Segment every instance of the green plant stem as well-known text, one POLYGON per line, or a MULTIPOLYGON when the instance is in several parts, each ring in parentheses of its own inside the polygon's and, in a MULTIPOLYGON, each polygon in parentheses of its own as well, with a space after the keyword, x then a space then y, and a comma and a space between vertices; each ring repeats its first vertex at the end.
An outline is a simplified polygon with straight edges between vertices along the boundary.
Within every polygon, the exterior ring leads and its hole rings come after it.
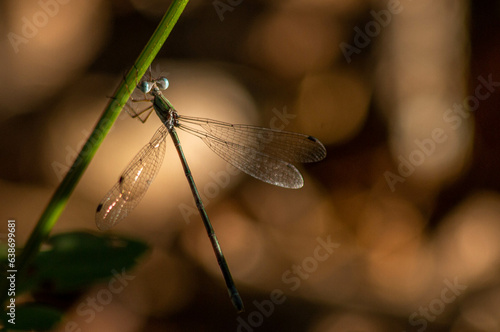
MULTIPOLYGON (((137 79, 143 76, 161 48, 187 4, 189 0, 174 0, 143 50, 110 101, 87 141, 80 152, 72 166, 55 192, 26 243, 17 261, 16 267, 19 275, 24 273, 27 266, 38 252, 43 241, 47 239, 53 227, 63 211, 72 192, 113 124, 135 87, 137 79)), ((1 290, 1 303, 5 303, 6 287, 1 290)))

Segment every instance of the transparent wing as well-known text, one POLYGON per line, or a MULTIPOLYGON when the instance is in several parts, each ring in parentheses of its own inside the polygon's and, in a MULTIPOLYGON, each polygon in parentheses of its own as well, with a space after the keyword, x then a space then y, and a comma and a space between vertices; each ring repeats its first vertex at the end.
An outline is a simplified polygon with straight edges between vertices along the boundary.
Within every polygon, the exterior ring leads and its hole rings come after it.
POLYGON ((105 230, 109 229, 115 225, 128 215, 136 206, 142 198, 156 175, 164 158, 166 144, 165 139, 168 134, 167 128, 162 125, 156 132, 148 144, 144 146, 129 164, 121 176, 119 180, 107 194, 97 207, 96 215, 95 219, 97 227, 101 230, 105 230))
POLYGON ((299 188, 303 186, 303 180, 301 174, 290 162, 299 162, 304 163, 322 160, 326 155, 326 150, 322 143, 312 136, 260 127, 245 125, 235 125, 209 119, 183 116, 179 115, 179 128, 201 138, 214 152, 229 163, 248 174, 258 179, 271 184, 287 188, 299 188), (183 124, 185 123, 200 126, 195 128, 183 124))

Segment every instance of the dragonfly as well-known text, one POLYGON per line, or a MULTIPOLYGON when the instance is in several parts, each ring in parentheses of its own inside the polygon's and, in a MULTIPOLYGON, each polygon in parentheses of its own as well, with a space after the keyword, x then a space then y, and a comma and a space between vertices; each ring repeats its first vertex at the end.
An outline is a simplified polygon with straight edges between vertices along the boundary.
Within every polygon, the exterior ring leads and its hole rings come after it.
POLYGON ((169 82, 166 77, 153 78, 150 71, 149 78, 141 80, 135 88, 145 97, 142 101, 131 98, 127 104, 139 101, 149 102, 149 106, 139 112, 131 111, 131 115, 145 122, 154 110, 163 123, 151 139, 130 162, 115 184, 98 205, 95 217, 96 225, 101 230, 108 230, 124 219, 137 205, 143 197, 159 170, 165 155, 166 137, 170 136, 176 149, 198 210, 205 227, 224 279, 232 303, 238 312, 244 311, 244 305, 232 277, 227 263, 197 188, 184 153, 177 133, 178 129, 198 137, 215 153, 230 164, 251 176, 270 184, 286 188, 299 189, 304 184, 302 175, 292 163, 306 163, 320 161, 326 157, 326 149, 318 139, 308 135, 242 124, 232 124, 210 119, 180 115, 162 92, 168 88, 169 82), (143 120, 139 117, 143 114, 147 114, 143 120))

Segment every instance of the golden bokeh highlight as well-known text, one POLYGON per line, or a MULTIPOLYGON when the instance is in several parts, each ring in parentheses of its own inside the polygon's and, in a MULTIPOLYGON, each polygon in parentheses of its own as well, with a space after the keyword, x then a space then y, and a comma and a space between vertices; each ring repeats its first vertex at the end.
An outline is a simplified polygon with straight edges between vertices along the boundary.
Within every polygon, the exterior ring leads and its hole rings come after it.
POLYGON ((324 72, 320 74, 312 74, 305 77, 301 83, 297 104, 297 116, 302 120, 298 126, 302 132, 313 132, 322 139, 325 144, 333 144, 347 141, 359 133, 368 114, 368 107, 370 99, 370 92, 366 83, 358 73, 347 71, 324 72))
MULTIPOLYGON (((425 329, 435 331, 496 331, 500 325, 498 278, 500 205, 497 148, 497 39, 485 32, 485 25, 497 26, 489 17, 480 17, 489 3, 457 1, 382 1, 304 0, 255 2, 220 0, 207 2, 191 0, 152 67, 153 76, 164 75, 171 84, 164 94, 181 114, 244 124, 280 127, 316 137, 327 147, 327 158, 319 163, 297 165, 305 181, 301 190, 282 189, 259 181, 227 165, 199 139, 178 130, 189 165, 247 311, 239 315, 234 313, 215 257, 170 137, 163 166, 138 207, 111 232, 143 240, 151 248, 128 273, 134 277, 91 321, 78 312, 78 306, 108 288, 107 282, 94 285, 61 301, 64 319, 55 331, 65 331, 69 322, 76 322, 82 331, 311 331, 396 331, 425 329), (346 44, 354 51, 347 55, 346 44)), ((44 20, 42 3, 58 4, 57 14, 50 16, 17 52, 7 37, 0 42, 5 52, 1 52, 0 115, 0 208, 4 219, 18 219, 17 243, 22 246, 121 79, 150 36, 167 4, 156 1, 121 3, 102 0, 84 1, 6 1, 0 32, 23 34, 24 17, 44 20)), ((122 113, 82 177, 52 234, 78 230, 96 231, 94 220, 97 204, 129 162, 162 124, 154 114, 144 125, 122 113)), ((7 232, 0 227, 0 242, 7 232)))

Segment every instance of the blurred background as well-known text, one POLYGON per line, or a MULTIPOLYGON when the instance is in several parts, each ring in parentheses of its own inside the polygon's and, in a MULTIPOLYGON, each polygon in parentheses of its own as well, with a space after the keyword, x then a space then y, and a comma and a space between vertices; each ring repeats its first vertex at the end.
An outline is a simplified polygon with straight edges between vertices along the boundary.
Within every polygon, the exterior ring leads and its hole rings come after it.
MULTIPOLYGON (((306 184, 300 191, 277 188, 235 171, 196 138, 179 133, 190 166, 247 310, 238 316, 233 308, 173 145, 169 142, 163 167, 138 208, 111 232, 142 239, 152 248, 129 274, 131 280, 105 304, 98 296, 109 284, 98 284, 65 304, 66 318, 55 331, 130 331, 500 331, 500 158, 497 152, 500 141, 500 68, 499 1, 427 0, 337 0, 211 1, 191 0, 151 68, 171 80, 166 95, 180 113, 236 123, 246 123, 315 135, 328 149, 325 161, 300 167, 306 184), (89 306, 88 298, 97 298, 97 307, 89 306)), ((39 216, 93 128, 114 90, 148 40, 171 1, 55 0, 1 1, 0 10, 0 181, 1 241, 6 239, 6 219, 17 219, 17 245, 25 242, 39 216)), ((80 230, 96 231, 94 215, 97 204, 117 180, 128 162, 150 139, 161 122, 153 115, 145 125, 122 113, 75 190, 53 233, 80 230)))

